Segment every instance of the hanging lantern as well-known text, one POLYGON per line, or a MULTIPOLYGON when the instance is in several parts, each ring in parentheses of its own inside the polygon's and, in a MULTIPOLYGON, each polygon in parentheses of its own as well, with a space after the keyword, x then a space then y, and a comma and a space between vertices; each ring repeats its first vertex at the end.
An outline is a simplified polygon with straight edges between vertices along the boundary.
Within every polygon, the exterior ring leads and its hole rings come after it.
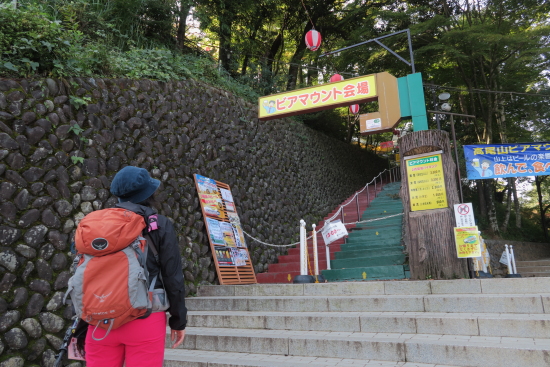
POLYGON ((342 76, 339 74, 335 74, 331 76, 329 81, 332 82, 336 82, 344 80, 343 76, 342 76))
POLYGON ((306 46, 309 50, 314 51, 318 50, 321 44, 322 38, 320 33, 314 29, 310 30, 306 34, 305 38, 306 46))
POLYGON ((349 109, 352 114, 358 114, 359 112, 360 106, 357 104, 353 104, 355 105, 351 105, 350 104, 349 109))

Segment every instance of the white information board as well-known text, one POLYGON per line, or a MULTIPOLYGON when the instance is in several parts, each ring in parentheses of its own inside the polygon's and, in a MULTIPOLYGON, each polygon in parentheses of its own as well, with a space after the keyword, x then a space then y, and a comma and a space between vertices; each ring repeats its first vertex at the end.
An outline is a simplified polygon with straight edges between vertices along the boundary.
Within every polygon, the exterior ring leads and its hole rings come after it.
POLYGON ((333 242, 339 239, 348 235, 348 233, 343 223, 339 220, 328 223, 322 231, 322 235, 326 246, 333 242))
POLYGON ((464 203, 460 204, 455 204, 454 207, 456 227, 471 227, 476 226, 473 211, 472 203, 464 203))

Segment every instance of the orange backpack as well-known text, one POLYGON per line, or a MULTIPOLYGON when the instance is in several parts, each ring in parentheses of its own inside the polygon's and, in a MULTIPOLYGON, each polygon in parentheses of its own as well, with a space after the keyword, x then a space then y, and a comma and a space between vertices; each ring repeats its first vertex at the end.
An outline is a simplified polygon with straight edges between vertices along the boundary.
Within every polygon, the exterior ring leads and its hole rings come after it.
POLYGON ((111 330, 140 317, 146 317, 152 312, 152 293, 157 277, 150 282, 146 265, 147 251, 147 240, 141 235, 146 226, 144 217, 125 208, 112 208, 92 212, 82 219, 77 228, 75 238, 77 253, 74 263, 76 267, 75 274, 69 279, 66 297, 70 294, 77 316, 88 323, 97 326, 91 336, 96 340, 94 334, 97 327, 107 329, 106 337, 111 330))

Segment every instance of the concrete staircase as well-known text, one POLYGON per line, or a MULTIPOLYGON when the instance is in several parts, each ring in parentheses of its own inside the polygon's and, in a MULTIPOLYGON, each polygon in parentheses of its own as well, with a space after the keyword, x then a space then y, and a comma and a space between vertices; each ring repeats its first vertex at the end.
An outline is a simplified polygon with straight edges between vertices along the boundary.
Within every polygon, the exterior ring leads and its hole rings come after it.
MULTIPOLYGON (((371 280, 376 279, 401 279, 410 277, 403 265, 406 259, 401 243, 402 233, 402 216, 394 216, 386 219, 363 223, 359 224, 352 229, 344 244, 340 245, 339 251, 335 252, 335 259, 331 260, 331 270, 323 270, 322 273, 327 281, 371 280)), ((394 182, 384 186, 382 190, 363 213, 361 220, 377 219, 403 213, 403 207, 399 196, 400 182, 394 182)))
POLYGON ((540 259, 542 260, 526 261, 517 261, 516 263, 517 273, 521 274, 523 278, 524 277, 550 277, 550 259, 540 259))
POLYGON ((204 286, 199 289, 199 296, 188 298, 189 320, 183 349, 166 350, 164 367, 229 367, 252 366, 274 367, 367 366, 405 367, 464 366, 503 367, 541 367, 550 365, 550 278, 501 279, 430 281, 385 281, 312 284, 264 284, 240 286, 204 286))

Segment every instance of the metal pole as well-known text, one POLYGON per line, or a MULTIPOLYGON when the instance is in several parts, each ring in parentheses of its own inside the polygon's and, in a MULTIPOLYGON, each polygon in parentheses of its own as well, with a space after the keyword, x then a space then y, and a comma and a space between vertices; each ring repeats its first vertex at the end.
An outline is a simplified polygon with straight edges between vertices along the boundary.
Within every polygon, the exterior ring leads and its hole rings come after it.
POLYGON ((507 263, 508 273, 510 274, 514 274, 511 263, 511 255, 508 248, 508 246, 506 243, 505 248, 505 249, 507 257, 507 263))
POLYGON ((376 197, 377 193, 377 189, 376 178, 376 176, 374 180, 375 190, 375 196, 373 197, 376 197))
POLYGON ((356 199, 356 203, 357 213, 357 217, 358 217, 357 221, 360 221, 360 216, 359 199, 358 200, 359 195, 357 193, 355 197, 356 199))
POLYGON ((368 185, 370 184, 367 184, 367 190, 366 188, 367 194, 367 203, 366 207, 368 208, 370 203, 370 198, 369 187, 368 185))
POLYGON ((461 179, 459 162, 458 155, 456 137, 454 125, 454 116, 450 115, 451 126, 453 138, 454 147, 456 164, 457 173, 458 179, 458 183, 460 195, 460 202, 462 203, 464 202, 462 189, 461 184, 461 179))
POLYGON ((513 252, 513 247, 511 244, 509 248, 510 249, 511 261, 513 272, 515 274, 517 274, 516 264, 515 259, 514 250, 513 252))
POLYGON ((326 245, 326 256, 327 266, 327 270, 331 270, 330 257, 329 245, 327 243, 326 245))
POLYGON ((344 208, 342 205, 341 210, 341 217, 342 223, 345 223, 344 216, 344 208))
POLYGON ((414 56, 413 53, 411 36, 410 31, 410 29, 407 29, 407 33, 408 41, 410 56, 412 71, 413 75, 416 71, 415 70, 414 56))
POLYGON ((306 223, 303 219, 301 220, 300 221, 300 274, 303 275, 307 275, 307 269, 306 248, 307 245, 306 240, 306 223))
POLYGON ((318 255, 317 240, 316 224, 313 224, 312 227, 313 228, 312 232, 313 244, 314 264, 314 275, 317 276, 319 275, 318 255))

